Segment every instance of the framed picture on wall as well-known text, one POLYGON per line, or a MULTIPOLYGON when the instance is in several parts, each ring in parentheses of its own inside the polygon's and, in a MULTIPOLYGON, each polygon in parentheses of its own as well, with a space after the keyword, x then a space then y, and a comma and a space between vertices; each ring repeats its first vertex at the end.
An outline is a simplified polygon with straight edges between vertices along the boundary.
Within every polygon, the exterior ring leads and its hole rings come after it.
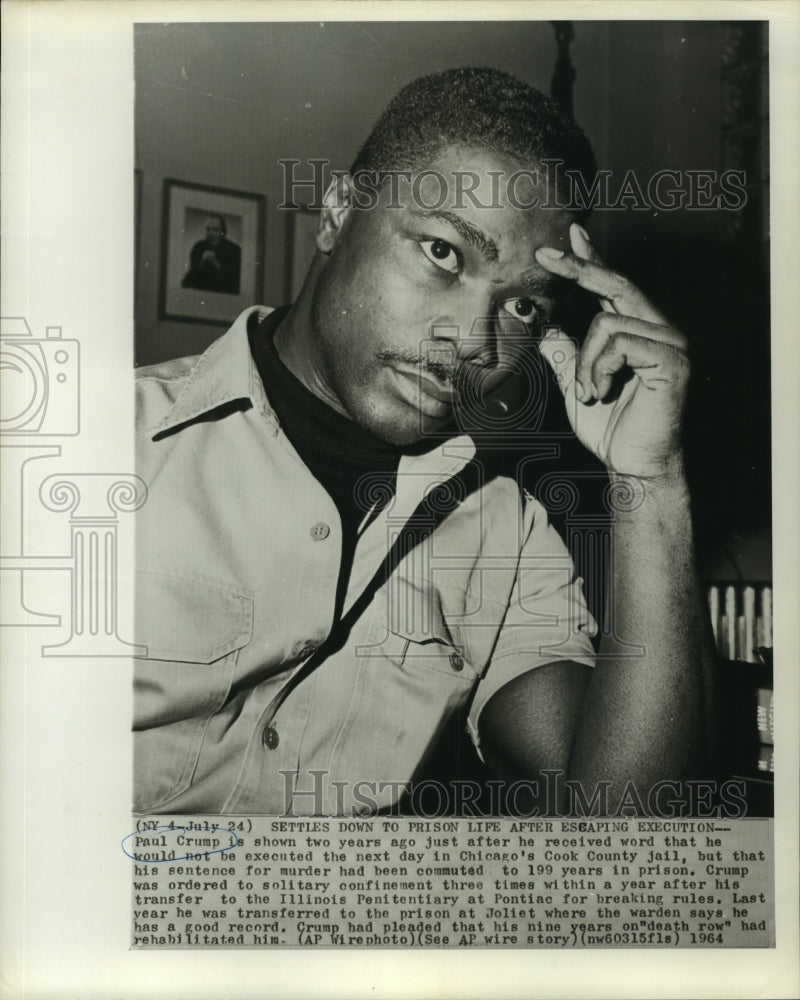
POLYGON ((263 279, 266 198, 262 195, 166 178, 163 193, 161 272, 159 307, 159 319, 195 322, 224 326, 230 323, 241 311, 259 300, 263 279))
POLYGON ((316 236, 319 223, 319 211, 306 206, 291 211, 287 231, 288 235, 286 261, 286 301, 294 302, 299 294, 309 265, 316 250, 316 236))

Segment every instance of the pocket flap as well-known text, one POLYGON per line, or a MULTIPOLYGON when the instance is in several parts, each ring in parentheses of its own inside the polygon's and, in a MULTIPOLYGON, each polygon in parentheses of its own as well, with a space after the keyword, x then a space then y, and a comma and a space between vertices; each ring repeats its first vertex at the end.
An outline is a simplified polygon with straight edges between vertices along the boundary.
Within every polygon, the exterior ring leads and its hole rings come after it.
POLYGON ((433 587, 427 586, 421 587, 401 578, 396 578, 389 583, 387 590, 387 626, 390 632, 416 643, 436 642, 452 646, 458 645, 457 637, 452 634, 445 620, 438 591, 433 587))
POLYGON ((182 662, 210 663, 245 645, 252 637, 253 605, 252 595, 219 581, 162 572, 137 572, 134 630, 137 642, 147 647, 143 658, 172 660, 182 662))

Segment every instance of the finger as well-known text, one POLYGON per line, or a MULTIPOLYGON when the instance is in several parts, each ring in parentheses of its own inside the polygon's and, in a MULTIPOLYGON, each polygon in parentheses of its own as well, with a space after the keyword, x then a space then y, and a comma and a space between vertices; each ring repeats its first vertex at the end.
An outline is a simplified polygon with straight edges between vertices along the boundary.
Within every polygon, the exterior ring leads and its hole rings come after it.
POLYGON ((576 255, 596 263, 603 263, 587 232, 582 226, 577 223, 572 223, 569 230, 570 240, 572 248, 576 255))
POLYGON ((596 387, 599 399, 605 398, 612 386, 614 375, 628 366, 636 373, 647 388, 654 390, 674 389, 685 386, 689 372, 689 364, 687 355, 672 345, 629 333, 617 333, 610 338, 592 365, 592 380, 596 387))
POLYGON ((549 365, 564 396, 571 392, 577 391, 578 387, 575 381, 575 375, 576 359, 578 351, 575 341, 567 336, 560 328, 553 328, 545 334, 539 343, 539 350, 541 355, 549 365))
MULTIPOLYGON (((570 226, 570 239, 573 250, 577 256, 602 265, 602 261, 586 230, 576 222, 570 226)), ((608 300, 598 295, 598 302, 603 312, 616 312, 614 305, 608 300)))
POLYGON ((599 313, 591 323, 581 348, 576 370, 576 377, 587 399, 591 397, 600 398, 598 393, 599 387, 594 380, 593 370, 596 361, 612 337, 620 333, 630 333, 642 338, 669 345, 680 351, 686 351, 686 338, 678 331, 670 327, 623 315, 608 313, 599 313))
POLYGON ((624 276, 607 268, 606 266, 551 247, 539 247, 535 255, 538 263, 547 270, 559 276, 573 281, 581 287, 607 300, 612 304, 616 312, 644 319, 654 323, 667 324, 667 320, 632 282, 624 276))

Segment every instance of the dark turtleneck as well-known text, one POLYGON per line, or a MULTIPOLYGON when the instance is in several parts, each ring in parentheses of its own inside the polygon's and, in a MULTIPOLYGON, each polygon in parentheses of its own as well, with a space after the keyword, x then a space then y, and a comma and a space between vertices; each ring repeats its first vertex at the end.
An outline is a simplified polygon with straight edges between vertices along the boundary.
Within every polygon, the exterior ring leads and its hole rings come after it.
POLYGON ((290 309, 284 305, 270 314, 249 333, 250 349, 270 403, 284 432, 305 464, 334 501, 342 522, 342 557, 336 604, 336 618, 340 615, 353 558, 359 527, 370 509, 373 499, 379 497, 382 501, 372 511, 372 517, 393 495, 402 449, 381 440, 334 410, 306 388, 282 362, 274 345, 275 331, 290 309))

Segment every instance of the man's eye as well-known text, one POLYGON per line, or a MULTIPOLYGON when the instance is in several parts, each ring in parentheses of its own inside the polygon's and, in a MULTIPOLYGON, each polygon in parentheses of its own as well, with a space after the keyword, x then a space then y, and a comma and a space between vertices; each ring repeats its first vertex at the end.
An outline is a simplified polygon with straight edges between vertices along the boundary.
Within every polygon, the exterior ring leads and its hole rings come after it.
POLYGON ((440 239, 421 241, 420 247, 427 258, 439 268, 454 274, 458 272, 459 268, 459 259, 456 251, 450 244, 440 239))
POLYGON ((511 316, 527 324, 532 323, 538 319, 539 315, 535 304, 530 300, 526 298, 515 298, 507 300, 501 304, 501 308, 511 316))

